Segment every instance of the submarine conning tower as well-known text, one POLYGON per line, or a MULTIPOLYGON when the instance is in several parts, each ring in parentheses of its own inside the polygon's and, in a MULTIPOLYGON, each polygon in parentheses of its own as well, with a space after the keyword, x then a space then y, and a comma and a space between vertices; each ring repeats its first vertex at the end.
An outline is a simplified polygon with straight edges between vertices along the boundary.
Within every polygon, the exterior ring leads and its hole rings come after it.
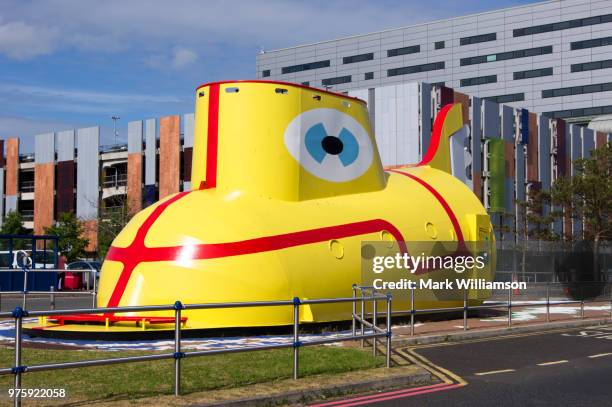
POLYGON ((207 189, 216 188, 221 192, 237 191, 274 199, 297 201, 380 190, 385 187, 386 179, 371 127, 365 102, 349 96, 290 83, 249 80, 207 83, 196 88, 195 129, 192 174, 192 189, 207 189))

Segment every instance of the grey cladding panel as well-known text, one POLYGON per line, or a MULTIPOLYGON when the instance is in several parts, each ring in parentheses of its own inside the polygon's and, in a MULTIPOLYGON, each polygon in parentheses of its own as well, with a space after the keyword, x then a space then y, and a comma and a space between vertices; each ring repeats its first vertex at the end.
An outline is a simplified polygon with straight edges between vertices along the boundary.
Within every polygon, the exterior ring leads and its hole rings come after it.
POLYGON ((184 131, 183 140, 184 138, 183 144, 184 148, 193 147, 194 139, 194 113, 192 113, 183 115, 183 133, 184 131))
POLYGON ((431 125, 432 127, 431 118, 432 115, 431 110, 431 94, 432 86, 428 83, 421 83, 420 86, 420 136, 420 155, 419 159, 422 159, 428 149, 431 136, 431 125))
POLYGON ((481 143, 482 132, 481 125, 481 99, 477 97, 472 97, 471 110, 471 115, 470 119, 472 127, 471 132, 472 168, 473 179, 475 174, 480 174, 482 170, 481 156, 482 152, 481 143))
POLYGON ((502 110, 501 114, 502 118, 502 138, 504 141, 511 142, 514 140, 514 110, 511 106, 501 105, 502 110))
POLYGON ((143 125, 142 121, 132 121, 128 123, 128 154, 137 153, 141 153, 142 151, 143 129, 143 125))
POLYGON ((65 131, 57 132, 57 137, 56 141, 57 145, 57 158, 58 162, 66 161, 70 161, 74 160, 75 141, 74 134, 74 130, 69 130, 65 131))
POLYGON ((156 179, 156 119, 146 119, 145 136, 145 185, 155 185, 156 179))
POLYGON ((46 133, 35 136, 35 162, 38 164, 52 163, 55 159, 54 133, 46 133))
POLYGON ((85 220, 98 218, 99 188, 99 126, 77 130, 77 208, 76 212, 78 217, 85 220))
POLYGON ((595 146, 595 135, 593 130, 582 127, 582 156, 585 158, 591 158, 591 153, 595 146))

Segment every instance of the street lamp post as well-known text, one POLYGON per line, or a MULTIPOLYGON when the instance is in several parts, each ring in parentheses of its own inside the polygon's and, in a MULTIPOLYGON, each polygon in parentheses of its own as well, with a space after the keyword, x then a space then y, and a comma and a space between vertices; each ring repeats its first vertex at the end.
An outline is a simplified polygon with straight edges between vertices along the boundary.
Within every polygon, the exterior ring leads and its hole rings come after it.
POLYGON ((114 142, 115 146, 117 143, 117 136, 118 136, 116 128, 116 124, 120 117, 118 116, 113 115, 111 118, 113 121, 114 142))

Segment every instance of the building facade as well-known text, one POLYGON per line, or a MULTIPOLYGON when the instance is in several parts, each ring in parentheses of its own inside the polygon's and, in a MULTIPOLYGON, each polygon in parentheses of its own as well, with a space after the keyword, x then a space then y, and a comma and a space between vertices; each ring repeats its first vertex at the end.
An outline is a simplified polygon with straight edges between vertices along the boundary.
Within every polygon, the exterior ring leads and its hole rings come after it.
POLYGON ((257 78, 293 82, 340 91, 374 88, 392 84, 419 82, 438 84, 495 102, 523 108, 555 118, 563 118, 573 122, 584 122, 597 115, 612 113, 612 0, 555 0, 356 36, 260 53, 256 60, 257 78))

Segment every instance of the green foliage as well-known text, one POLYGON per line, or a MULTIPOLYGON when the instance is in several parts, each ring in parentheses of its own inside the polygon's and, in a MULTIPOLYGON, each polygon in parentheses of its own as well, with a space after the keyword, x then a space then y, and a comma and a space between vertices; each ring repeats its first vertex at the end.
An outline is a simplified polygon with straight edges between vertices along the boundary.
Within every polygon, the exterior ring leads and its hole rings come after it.
MULTIPOLYGON (((22 216, 19 212, 15 211, 10 211, 6 216, 2 225, 0 229, 0 234, 24 235, 29 234, 28 230, 23 226, 23 220, 22 216)), ((15 250, 24 249, 30 246, 30 242, 22 239, 13 239, 13 249, 15 250)), ((9 247, 3 247, 2 250, 7 250, 9 247)))
POLYGON ((85 249, 88 243, 88 239, 84 238, 84 226, 82 221, 72 212, 60 213, 58 221, 54 225, 45 229, 45 234, 54 235, 59 236, 59 247, 60 253, 64 255, 69 263, 85 256, 85 249))
POLYGON ((591 158, 574 160, 575 175, 568 178, 559 178, 553 186, 551 195, 553 204, 562 205, 570 209, 570 216, 583 222, 585 231, 585 239, 591 241, 608 240, 612 238, 612 226, 610 217, 612 209, 612 142, 593 151, 591 158))
POLYGON ((98 254, 99 258, 104 258, 106 255, 114 239, 128 223, 131 217, 128 208, 126 200, 120 196, 115 199, 115 206, 111 208, 102 208, 98 225, 98 254))

